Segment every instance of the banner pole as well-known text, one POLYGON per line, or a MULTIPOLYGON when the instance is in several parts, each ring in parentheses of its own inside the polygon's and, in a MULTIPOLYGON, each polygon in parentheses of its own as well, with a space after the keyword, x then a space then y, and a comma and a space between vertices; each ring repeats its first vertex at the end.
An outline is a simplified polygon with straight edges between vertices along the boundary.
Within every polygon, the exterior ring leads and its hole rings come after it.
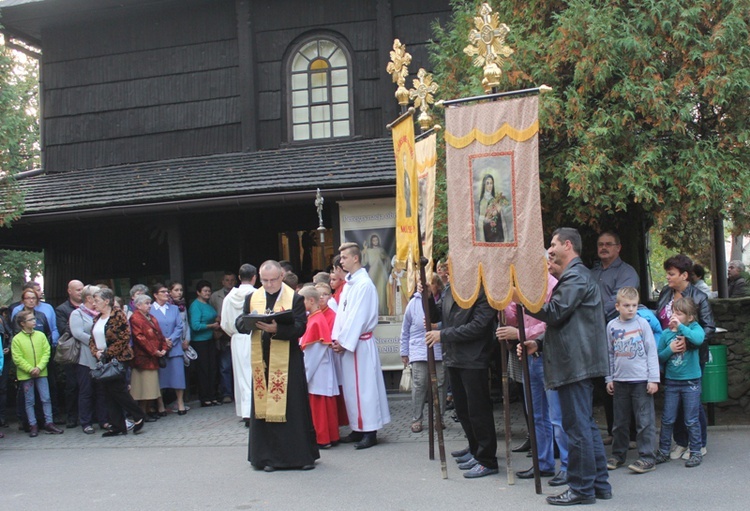
POLYGON ((520 303, 516 303, 516 314, 518 321, 519 339, 522 349, 522 370, 524 378, 524 387, 525 401, 528 417, 528 425, 532 456, 535 485, 536 494, 542 494, 537 443, 533 410, 533 403, 530 382, 530 373, 528 365, 528 356, 527 349, 525 345, 526 337, 525 333, 524 308, 520 303))
POLYGON ((487 100, 492 100, 520 95, 534 95, 548 92, 553 89, 547 85, 543 85, 538 87, 514 91, 502 92, 464 98, 460 98, 451 100, 442 100, 435 102, 436 106, 445 107, 469 102, 487 100))

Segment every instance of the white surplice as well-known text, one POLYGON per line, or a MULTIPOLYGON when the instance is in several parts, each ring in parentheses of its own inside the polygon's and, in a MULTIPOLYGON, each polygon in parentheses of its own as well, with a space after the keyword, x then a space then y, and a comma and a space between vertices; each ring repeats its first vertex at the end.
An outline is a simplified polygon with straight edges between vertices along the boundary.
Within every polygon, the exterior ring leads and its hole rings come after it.
POLYGON ((226 296, 223 301, 221 315, 221 327, 224 332, 231 336, 231 347, 232 363, 234 378, 234 393, 236 413, 239 417, 251 418, 252 396, 251 338, 251 336, 237 332, 235 325, 236 320, 243 312, 243 307, 246 296, 250 295, 256 290, 251 284, 242 284, 237 288, 233 288, 226 296))
POLYGON ((353 431, 376 431, 391 421, 376 339, 373 332, 378 322, 378 298, 377 291, 365 269, 361 268, 354 273, 347 276, 347 283, 341 295, 332 332, 332 339, 338 342, 346 350, 341 357, 342 373, 340 382, 343 388, 349 423, 353 431))

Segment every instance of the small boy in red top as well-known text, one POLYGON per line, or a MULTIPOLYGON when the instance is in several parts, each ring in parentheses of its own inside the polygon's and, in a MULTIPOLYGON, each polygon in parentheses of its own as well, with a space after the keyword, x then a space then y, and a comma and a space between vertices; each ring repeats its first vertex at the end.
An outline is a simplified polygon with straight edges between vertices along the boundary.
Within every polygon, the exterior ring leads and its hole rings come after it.
POLYGON ((334 354, 331 348, 331 327, 319 308, 320 294, 314 286, 305 286, 298 293, 303 297, 308 316, 307 327, 305 333, 300 339, 300 346, 304 353, 304 357, 310 405, 318 444, 321 449, 329 448, 340 440, 336 397, 339 393, 339 387, 333 363, 334 354))

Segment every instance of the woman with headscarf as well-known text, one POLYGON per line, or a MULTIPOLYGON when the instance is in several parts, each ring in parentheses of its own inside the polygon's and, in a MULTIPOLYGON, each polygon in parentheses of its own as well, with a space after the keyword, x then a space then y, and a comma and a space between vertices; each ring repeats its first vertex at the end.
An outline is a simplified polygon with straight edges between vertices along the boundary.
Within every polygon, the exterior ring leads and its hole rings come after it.
POLYGON ((494 179, 492 175, 488 174, 483 177, 479 203, 477 228, 479 233, 483 237, 477 241, 494 242, 501 242, 505 241, 506 227, 502 212, 503 207, 507 205, 507 200, 502 193, 496 195, 494 179))

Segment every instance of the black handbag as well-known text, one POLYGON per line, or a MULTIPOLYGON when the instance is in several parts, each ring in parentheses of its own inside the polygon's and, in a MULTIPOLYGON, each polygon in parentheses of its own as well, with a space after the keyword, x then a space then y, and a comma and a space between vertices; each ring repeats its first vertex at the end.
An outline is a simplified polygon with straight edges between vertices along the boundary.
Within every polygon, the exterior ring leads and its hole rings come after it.
POLYGON ((59 338, 54 359, 55 362, 61 365, 77 364, 79 362, 80 354, 80 345, 70 332, 66 332, 59 338))
POLYGON ((161 368, 166 368, 167 366, 167 361, 166 354, 165 356, 159 357, 158 360, 158 366, 161 368))
POLYGON ((116 380, 125 378, 126 368, 120 361, 114 358, 106 362, 99 361, 94 369, 90 372, 92 379, 103 382, 116 380))

